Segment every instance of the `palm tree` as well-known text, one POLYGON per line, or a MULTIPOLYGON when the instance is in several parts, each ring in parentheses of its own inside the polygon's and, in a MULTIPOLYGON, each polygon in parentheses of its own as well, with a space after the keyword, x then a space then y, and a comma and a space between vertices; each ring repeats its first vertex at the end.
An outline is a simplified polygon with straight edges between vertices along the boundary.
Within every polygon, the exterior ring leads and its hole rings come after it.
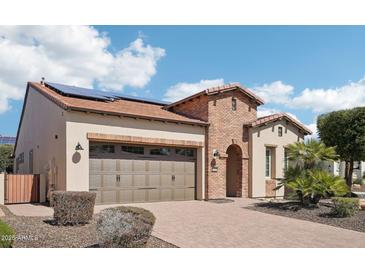
POLYGON ((305 169, 312 169, 318 167, 319 164, 324 161, 332 161, 338 159, 338 155, 337 155, 334 147, 327 147, 320 141, 314 139, 310 139, 305 142, 297 142, 288 146, 288 157, 289 161, 291 161, 295 164, 300 166, 305 169))
POLYGON ((322 142, 312 139, 305 142, 297 142, 288 146, 288 156, 290 163, 289 167, 285 172, 284 178, 278 185, 277 189, 285 186, 292 190, 298 197, 302 204, 317 204, 321 198, 334 195, 344 195, 349 191, 342 178, 333 176, 326 171, 322 170, 321 165, 322 161, 332 161, 338 159, 336 152, 334 147, 326 147, 322 142))

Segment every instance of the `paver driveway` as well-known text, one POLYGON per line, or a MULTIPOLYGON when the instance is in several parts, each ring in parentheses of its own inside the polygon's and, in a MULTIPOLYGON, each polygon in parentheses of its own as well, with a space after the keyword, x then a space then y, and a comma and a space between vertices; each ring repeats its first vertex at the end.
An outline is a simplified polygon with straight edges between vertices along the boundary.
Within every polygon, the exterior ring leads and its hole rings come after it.
POLYGON ((133 205, 143 207, 152 211, 157 218, 153 233, 155 236, 181 247, 365 247, 365 233, 358 232, 321 224, 263 213, 242 208, 254 201, 249 199, 235 199, 234 203, 217 204, 209 202, 194 201, 178 202, 165 202, 133 205))
MULTIPOLYGON (((258 200, 239 198, 234 203, 216 204, 210 202, 196 201, 148 203, 132 205, 145 208, 153 212, 157 219, 154 228, 153 235, 180 247, 365 247, 365 233, 353 231, 317 223, 258 212, 242 208, 258 200)), ((14 214, 25 216, 50 216, 54 212, 51 208, 39 205, 21 204, 17 205, 7 206, 14 214)), ((119 205, 95 206, 95 214, 105 208, 119 205)))

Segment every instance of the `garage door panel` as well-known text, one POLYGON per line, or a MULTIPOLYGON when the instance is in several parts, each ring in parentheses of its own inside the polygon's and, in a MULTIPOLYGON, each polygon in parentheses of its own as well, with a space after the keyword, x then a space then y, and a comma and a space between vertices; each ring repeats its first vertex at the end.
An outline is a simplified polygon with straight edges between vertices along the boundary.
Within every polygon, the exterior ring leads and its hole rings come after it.
POLYGON ((195 176, 193 175, 186 175, 184 176, 185 182, 184 186, 187 187, 195 187, 195 176))
MULTIPOLYGON (((104 159, 105 154, 99 156, 99 158, 90 158, 89 166, 90 172, 90 191, 97 192, 96 204, 129 203, 134 203, 145 202, 192 200, 195 198, 195 162, 189 159, 183 161, 181 155, 175 157, 174 152, 170 155, 144 155, 134 155, 129 152, 127 160, 125 155, 119 152, 118 147, 112 159, 104 159)), ((144 150, 149 151, 150 147, 144 150)))
POLYGON ((161 172, 164 174, 169 173, 173 173, 173 162, 169 161, 161 161, 160 164, 161 168, 161 172))
POLYGON ((89 183, 90 185, 90 189, 93 189, 101 187, 102 176, 100 175, 90 175, 89 178, 90 178, 89 183))
POLYGON ((185 185, 185 175, 181 174, 183 175, 174 175, 175 179, 174 182, 174 186, 177 187, 184 187, 185 185))
POLYGON ((195 173, 195 163, 193 162, 185 162, 185 174, 189 174, 194 175, 195 173))
POLYGON ((133 175, 126 175, 120 174, 119 177, 120 175, 120 180, 119 185, 122 187, 132 187, 133 185, 133 175))
POLYGON ((108 203, 112 204, 113 203, 117 203, 117 192, 115 190, 112 190, 108 191, 102 191, 101 194, 102 203, 108 203))
POLYGON ((133 201, 133 190, 120 190, 119 193, 119 202, 124 203, 132 203, 133 201))
POLYGON ((102 203, 101 198, 101 192, 99 191, 92 191, 90 192, 96 193, 95 203, 97 204, 101 204, 102 203))
POLYGON ((160 193, 160 197, 161 201, 169 201, 173 200, 173 193, 172 189, 161 189, 160 193))
POLYGON ((185 188, 185 200, 194 200, 195 198, 195 188, 185 188))
POLYGON ((146 175, 132 175, 133 177, 133 186, 136 187, 145 187, 146 185, 146 175))
POLYGON ((185 200, 185 190, 184 188, 178 189, 180 188, 175 188, 173 191, 173 200, 179 201, 180 200, 185 200))
POLYGON ((140 189, 142 190, 134 190, 133 197, 133 202, 137 203, 140 202, 146 202, 146 190, 144 189, 140 189))
POLYGON ((168 174, 168 175, 161 174, 160 176, 161 180, 161 187, 168 187, 172 186, 172 175, 168 174))
POLYGON ((159 187, 160 185, 161 176, 158 174, 154 175, 156 174, 153 174, 148 176, 149 178, 149 180, 148 185, 152 187, 159 187))
POLYGON ((148 169, 149 173, 160 173, 160 162, 158 161, 154 161, 150 160, 152 161, 148 161, 148 165, 149 165, 148 169))
POLYGON ((102 168, 103 172, 116 172, 117 170, 117 160, 113 159, 103 159, 102 162, 102 168))
POLYGON ((131 173, 133 170, 133 161, 129 160, 119 160, 120 170, 122 172, 126 172, 131 173))
POLYGON ((102 161, 99 159, 90 159, 89 164, 89 168, 91 173, 95 173, 93 172, 99 173, 102 169, 102 161))
POLYGON ((178 174, 184 174, 185 172, 185 162, 174 162, 174 172, 178 174))
POLYGON ((158 189, 151 189, 147 191, 148 193, 148 200, 149 202, 153 202, 160 201, 160 190, 158 189))
POLYGON ((142 160, 132 160, 133 162, 133 172, 137 172, 138 174, 138 172, 142 173, 146 172, 146 161, 142 160))
POLYGON ((102 186, 103 188, 108 187, 117 187, 116 177, 117 176, 113 174, 111 175, 103 175, 102 178, 102 186))

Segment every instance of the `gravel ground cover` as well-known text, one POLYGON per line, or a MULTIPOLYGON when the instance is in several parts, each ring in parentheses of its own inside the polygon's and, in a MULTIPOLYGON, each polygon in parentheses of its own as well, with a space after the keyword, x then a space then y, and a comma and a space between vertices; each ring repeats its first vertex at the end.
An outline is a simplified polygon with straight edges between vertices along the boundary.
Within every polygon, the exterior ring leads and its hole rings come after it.
MULTIPOLYGON (((97 213, 89 224, 77 226, 55 226, 51 217, 30 217, 14 216, 6 207, 1 206, 2 211, 5 213, 5 217, 1 217, 1 219, 12 227, 13 227, 16 232, 15 242, 13 247, 74 247, 78 248, 83 247, 99 247, 96 243, 96 227, 97 213)), ((175 246, 158 238, 151 236, 147 244, 146 248, 174 248, 175 246)))
POLYGON ((338 218, 334 216, 330 213, 332 206, 333 205, 327 202, 321 203, 317 207, 309 208, 302 207, 298 202, 289 201, 291 202, 275 201, 270 202, 258 203, 252 206, 246 207, 247 209, 254 210, 265 213, 277 215, 310 221, 329 225, 362 232, 365 232, 365 211, 358 212, 355 216, 343 218, 338 218))

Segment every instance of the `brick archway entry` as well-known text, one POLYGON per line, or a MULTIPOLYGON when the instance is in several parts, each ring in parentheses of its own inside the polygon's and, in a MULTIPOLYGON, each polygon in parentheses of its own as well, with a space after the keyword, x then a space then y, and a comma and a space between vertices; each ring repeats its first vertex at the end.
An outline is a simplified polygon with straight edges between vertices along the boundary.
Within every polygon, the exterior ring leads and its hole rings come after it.
POLYGON ((226 197, 240 197, 242 192, 242 149, 237 145, 233 144, 228 147, 227 152, 226 152, 228 156, 226 162, 226 197))

